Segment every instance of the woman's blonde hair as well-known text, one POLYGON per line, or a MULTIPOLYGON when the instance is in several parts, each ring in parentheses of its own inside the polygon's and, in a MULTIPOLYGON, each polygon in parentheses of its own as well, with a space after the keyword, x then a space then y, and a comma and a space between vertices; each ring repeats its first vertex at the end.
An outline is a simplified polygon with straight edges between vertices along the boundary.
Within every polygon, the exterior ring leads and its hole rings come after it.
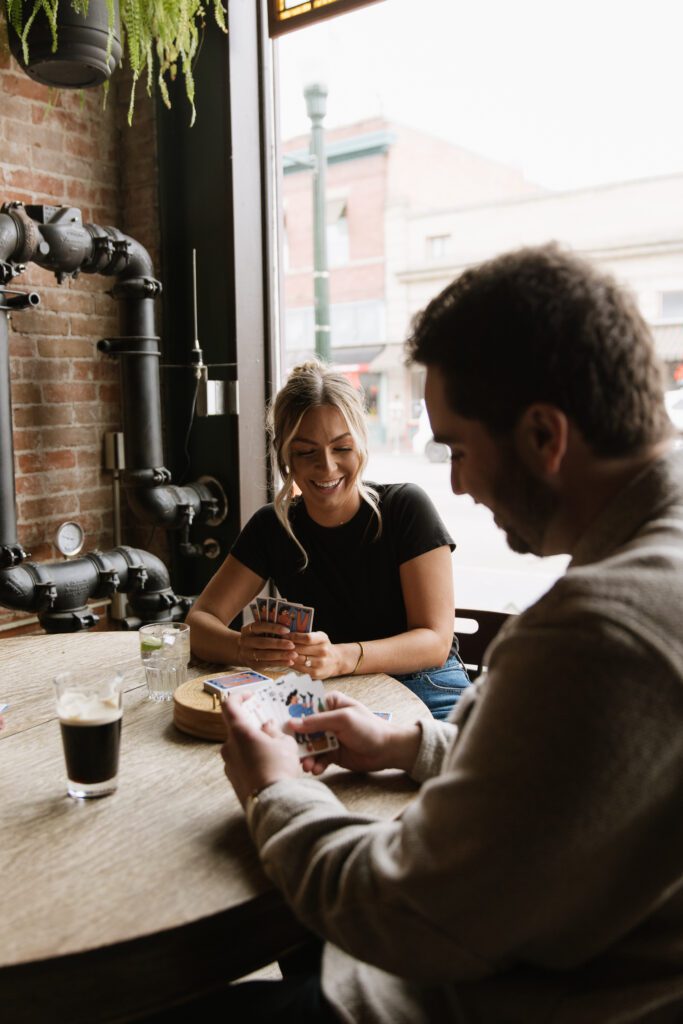
POLYGON ((275 497, 274 506, 277 517, 283 527, 300 549, 304 557, 303 570, 308 563, 307 553, 293 531, 289 518, 289 510, 293 497, 294 481, 290 464, 290 447, 304 416, 310 409, 325 406, 336 408, 344 418, 360 457, 356 483, 361 497, 372 509, 378 521, 377 537, 381 531, 381 517, 379 509, 379 496, 375 490, 363 483, 362 476, 368 460, 368 440, 363 396, 346 377, 317 360, 312 360, 293 368, 286 382, 269 406, 266 422, 274 477, 281 476, 283 483, 275 497))

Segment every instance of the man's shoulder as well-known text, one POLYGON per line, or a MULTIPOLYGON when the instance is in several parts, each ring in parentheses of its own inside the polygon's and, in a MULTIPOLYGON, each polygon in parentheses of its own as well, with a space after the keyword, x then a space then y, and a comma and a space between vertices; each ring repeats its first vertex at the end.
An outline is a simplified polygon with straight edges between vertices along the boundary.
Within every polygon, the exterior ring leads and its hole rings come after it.
POLYGON ((503 635, 511 633, 521 642, 529 643, 533 634, 544 647, 562 649, 575 643, 584 644, 595 650, 602 645, 607 650, 624 647, 668 663, 683 680, 683 637, 678 624, 683 603, 683 544, 667 552, 654 546, 628 546, 598 562, 568 569, 549 591, 511 623, 509 631, 504 628, 503 635))

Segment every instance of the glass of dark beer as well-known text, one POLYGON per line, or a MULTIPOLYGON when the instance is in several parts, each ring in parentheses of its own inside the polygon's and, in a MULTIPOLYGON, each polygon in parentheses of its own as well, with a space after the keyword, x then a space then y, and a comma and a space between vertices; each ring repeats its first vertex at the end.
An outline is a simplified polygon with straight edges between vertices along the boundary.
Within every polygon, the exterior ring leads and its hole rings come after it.
POLYGON ((79 799, 105 796, 116 791, 117 784, 122 717, 123 677, 119 671, 112 670, 94 679, 92 672, 62 672, 54 678, 56 698, 67 771, 67 791, 70 796, 79 799))

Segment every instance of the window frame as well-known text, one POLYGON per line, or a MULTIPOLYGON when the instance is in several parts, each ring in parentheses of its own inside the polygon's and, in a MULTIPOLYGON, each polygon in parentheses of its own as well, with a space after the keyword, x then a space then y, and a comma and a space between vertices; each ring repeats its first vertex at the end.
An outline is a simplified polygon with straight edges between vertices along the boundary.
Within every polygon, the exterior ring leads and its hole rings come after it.
POLYGON ((297 12, 295 8, 283 13, 279 0, 268 0, 268 28, 270 37, 275 38, 290 31, 306 27, 319 21, 345 13, 357 8, 380 2, 383 0, 301 0, 300 5, 303 9, 297 12))

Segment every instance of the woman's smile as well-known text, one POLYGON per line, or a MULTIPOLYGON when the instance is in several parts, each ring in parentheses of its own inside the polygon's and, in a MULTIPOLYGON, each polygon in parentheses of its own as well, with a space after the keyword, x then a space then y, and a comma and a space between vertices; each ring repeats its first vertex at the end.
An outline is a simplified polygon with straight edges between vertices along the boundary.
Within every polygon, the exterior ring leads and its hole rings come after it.
POLYGON ((308 512, 313 520, 324 526, 337 526, 349 520, 360 507, 361 498, 356 484, 361 460, 355 443, 344 417, 336 407, 324 405, 310 409, 304 416, 290 445, 290 461, 293 478, 301 493, 308 512))
POLYGON ((338 478, 338 479, 330 481, 317 481, 313 480, 312 483, 318 488, 326 491, 330 491, 337 488, 343 481, 343 477, 338 478))

